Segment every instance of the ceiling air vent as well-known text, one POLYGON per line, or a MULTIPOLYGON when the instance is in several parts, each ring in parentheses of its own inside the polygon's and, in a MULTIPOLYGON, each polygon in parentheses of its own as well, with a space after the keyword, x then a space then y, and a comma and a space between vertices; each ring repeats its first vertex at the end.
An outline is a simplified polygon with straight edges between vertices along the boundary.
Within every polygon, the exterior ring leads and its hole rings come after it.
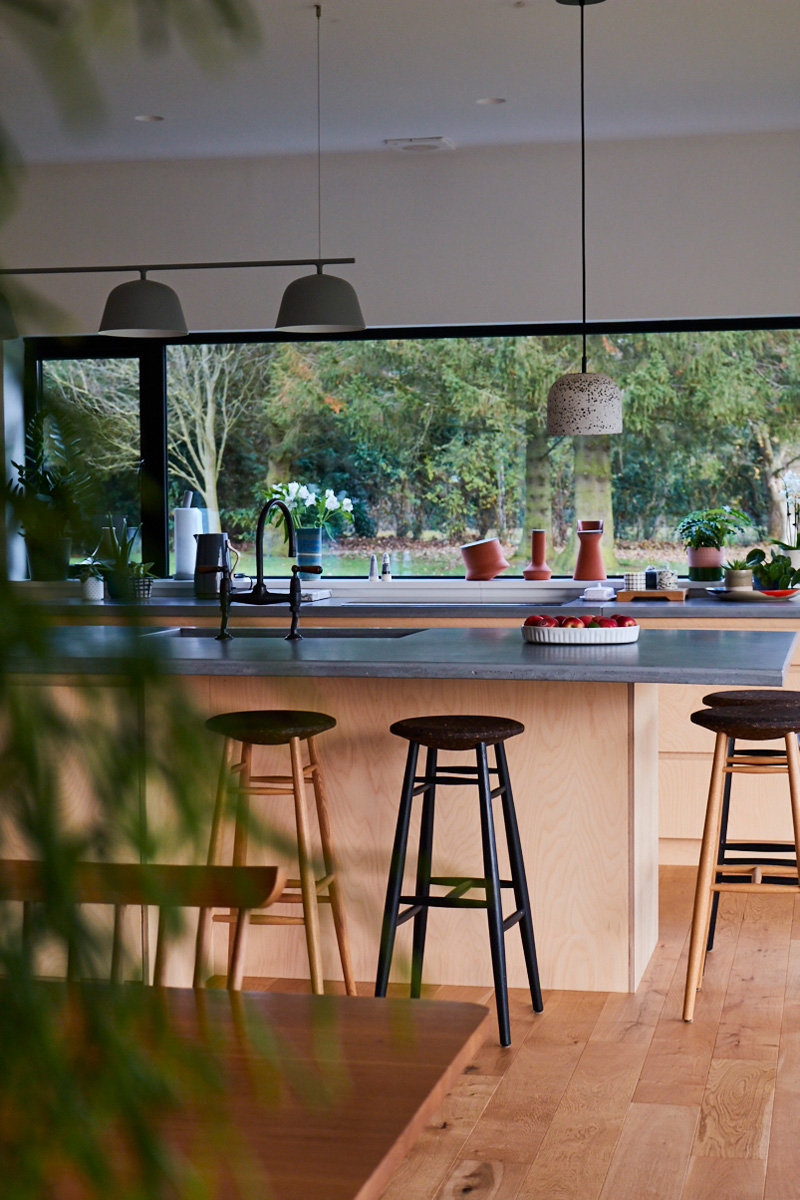
POLYGON ((427 137, 390 138, 384 139, 384 145, 391 149, 408 152, 423 153, 442 151, 454 149, 455 144, 451 139, 443 136, 427 137))

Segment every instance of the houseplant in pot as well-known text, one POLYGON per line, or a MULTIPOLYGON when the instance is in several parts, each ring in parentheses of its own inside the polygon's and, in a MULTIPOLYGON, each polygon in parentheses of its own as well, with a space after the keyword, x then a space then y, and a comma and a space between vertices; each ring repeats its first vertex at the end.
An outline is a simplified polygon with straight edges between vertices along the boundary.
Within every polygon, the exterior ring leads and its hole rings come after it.
POLYGON ((31 580, 62 580, 67 578, 72 536, 86 533, 89 515, 93 510, 93 486, 90 474, 84 465, 77 435, 62 427, 62 422, 56 414, 46 409, 39 409, 30 420, 25 431, 25 462, 11 462, 17 477, 6 481, 5 498, 25 538, 31 580))
POLYGON ((800 586, 800 569, 795 569, 788 555, 778 553, 773 548, 768 559, 764 550, 757 548, 748 551, 746 562, 752 571, 755 585, 762 591, 793 589, 800 586))
POLYGON ((736 559, 725 563, 724 580, 726 589, 742 591, 753 589, 753 572, 746 559, 736 559))
POLYGON ((101 540, 94 557, 100 565, 106 584, 109 598, 115 600, 148 599, 152 584, 152 563, 133 562, 131 557, 133 546, 139 531, 139 526, 129 529, 125 519, 117 529, 109 515, 108 525, 103 528, 101 540))
POLYGON ((724 557, 723 548, 726 540, 731 534, 744 531, 751 523, 750 518, 740 510, 727 506, 691 511, 676 526, 676 532, 687 548, 689 567, 688 575, 691 581, 714 582, 721 580, 724 557))
MULTIPOLYGON (((321 565, 322 534, 324 529, 331 535, 353 521, 353 501, 343 492, 336 494, 330 487, 324 490, 317 484, 301 484, 294 481, 287 484, 275 483, 264 493, 264 499, 280 499, 286 504, 292 516, 297 536, 297 553, 300 579, 316 578, 317 572, 303 572, 303 566, 321 565)), ((282 524, 284 519, 277 508, 270 516, 271 523, 282 524)))
POLYGON ((786 540, 770 539, 771 543, 779 548, 789 558, 794 569, 800 568, 800 475, 790 470, 782 479, 786 501, 786 540))

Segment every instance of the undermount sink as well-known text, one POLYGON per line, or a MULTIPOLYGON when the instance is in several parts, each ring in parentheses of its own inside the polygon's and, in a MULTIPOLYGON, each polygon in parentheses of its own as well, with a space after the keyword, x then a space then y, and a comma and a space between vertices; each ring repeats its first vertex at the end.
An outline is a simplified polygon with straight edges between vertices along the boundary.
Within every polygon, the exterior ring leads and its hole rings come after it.
MULTIPOLYGON (((300 632, 303 639, 370 639, 401 638, 420 631, 414 628, 382 628, 304 627, 300 625, 300 632)), ((234 639, 278 639, 285 638, 288 631, 288 627, 228 627, 234 639)), ((216 638, 219 630, 215 627, 182 627, 158 631, 157 636, 163 637, 216 638)))

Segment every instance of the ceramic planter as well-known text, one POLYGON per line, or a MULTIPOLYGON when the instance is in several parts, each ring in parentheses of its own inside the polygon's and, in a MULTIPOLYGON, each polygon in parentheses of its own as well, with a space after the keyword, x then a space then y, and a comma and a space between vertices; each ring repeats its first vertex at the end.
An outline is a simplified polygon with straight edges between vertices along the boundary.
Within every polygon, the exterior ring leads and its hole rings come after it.
POLYGON ((104 599, 105 586, 102 578, 90 576, 81 580, 81 600, 88 601, 98 602, 104 599))
POLYGON ((573 576, 574 580, 589 581, 601 581, 607 578, 602 556, 601 543, 603 532, 603 520, 578 520, 577 525, 577 534, 579 545, 577 560, 573 576))
POLYGON ((753 572, 749 569, 726 569, 724 573, 724 580, 725 586, 728 590, 747 591, 753 590, 753 572))
POLYGON ((498 538, 491 538, 463 545, 460 547, 466 570, 465 575, 466 579, 475 581, 492 579, 510 566, 504 557, 501 545, 498 538))
POLYGON ((533 529, 531 533, 531 562, 522 570, 523 577, 527 580, 546 580, 551 578, 552 572, 545 560, 546 548, 546 531, 542 529, 533 529))
POLYGON ((697 548, 687 547, 688 563, 688 576, 690 580, 701 582, 715 582, 722 580, 725 555, 723 547, 702 546, 697 548))
POLYGON ((316 579, 321 572, 311 572, 302 568, 312 566, 321 566, 321 552, 322 532, 321 528, 300 528, 296 530, 297 558, 300 579, 316 579))

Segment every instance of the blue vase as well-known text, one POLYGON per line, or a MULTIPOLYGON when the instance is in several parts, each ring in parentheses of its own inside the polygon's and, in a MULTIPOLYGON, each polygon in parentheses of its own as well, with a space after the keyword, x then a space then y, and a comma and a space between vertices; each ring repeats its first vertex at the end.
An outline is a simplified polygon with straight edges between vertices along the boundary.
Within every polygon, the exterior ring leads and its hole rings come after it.
POLYGON ((321 566, 321 546, 322 530, 318 528, 301 528, 296 530, 297 546, 297 560, 300 568, 299 575, 300 579, 310 579, 317 578, 319 573, 302 569, 316 565, 321 566))

